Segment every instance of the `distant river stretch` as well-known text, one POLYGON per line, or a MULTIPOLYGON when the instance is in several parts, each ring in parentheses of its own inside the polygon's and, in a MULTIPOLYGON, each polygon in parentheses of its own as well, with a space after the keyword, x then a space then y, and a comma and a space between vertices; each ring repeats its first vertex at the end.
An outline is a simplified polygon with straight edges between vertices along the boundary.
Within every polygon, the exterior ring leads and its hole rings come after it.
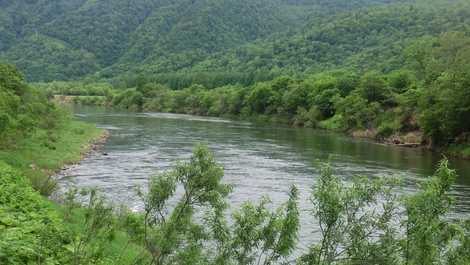
MULTIPOLYGON (((97 187, 114 203, 123 203, 138 211, 142 205, 137 198, 135 191, 138 186, 145 187, 150 176, 168 169, 177 161, 187 159, 196 143, 206 143, 215 154, 218 161, 223 164, 225 171, 224 181, 234 185, 234 190, 228 199, 235 208, 245 201, 256 201, 265 195, 271 198, 275 206, 286 200, 289 187, 294 183, 300 190, 301 225, 300 241, 304 248, 315 239, 316 224, 310 214, 311 205, 309 199, 311 188, 319 172, 318 167, 323 162, 330 162, 336 174, 346 180, 355 175, 382 176, 399 176, 405 178, 404 192, 412 192, 416 186, 416 182, 432 173, 440 156, 424 150, 395 147, 382 145, 365 140, 355 139, 334 133, 307 129, 278 126, 195 116, 157 113, 134 113, 82 107, 75 110, 78 119, 95 123, 100 127, 109 130, 111 136, 101 151, 91 155, 80 164, 69 169, 59 176, 62 187, 73 185, 80 187, 97 187)), ((457 169, 460 176, 454 188, 457 204, 453 212, 454 216, 470 214, 470 161, 451 160, 451 166, 457 169)))

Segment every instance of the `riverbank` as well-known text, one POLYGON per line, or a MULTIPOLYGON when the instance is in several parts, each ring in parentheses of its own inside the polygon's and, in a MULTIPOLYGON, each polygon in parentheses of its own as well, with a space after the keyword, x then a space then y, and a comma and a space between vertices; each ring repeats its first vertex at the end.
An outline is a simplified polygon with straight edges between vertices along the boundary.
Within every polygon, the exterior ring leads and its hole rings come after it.
MULTIPOLYGON (((96 210, 96 205, 85 205, 71 204, 70 198, 64 198, 64 204, 59 204, 49 200, 47 196, 55 190, 56 186, 53 175, 67 166, 78 162, 84 158, 91 152, 99 148, 106 140, 109 135, 107 131, 98 128, 92 124, 66 119, 62 124, 48 135, 39 130, 27 138, 23 139, 17 143, 14 149, 0 151, 0 264, 83 264, 71 262, 72 259, 87 260, 84 264, 93 264, 94 255, 105 255, 108 262, 102 264, 129 264, 142 254, 141 247, 132 243, 127 233, 113 225, 118 222, 118 217, 111 213, 107 223, 113 229, 111 238, 102 238, 101 230, 90 231, 90 218, 96 210), (96 253, 96 248, 100 249, 100 253, 96 253), (103 244, 97 247, 93 244, 103 244)), ((96 220, 97 224, 103 221, 96 220)))
POLYGON ((37 130, 29 137, 19 140, 14 148, 0 151, 0 161, 3 161, 26 176, 31 182, 34 188, 44 195, 49 195, 53 190, 55 186, 54 182, 51 177, 66 165, 75 163, 79 161, 94 147, 96 143, 103 142, 107 136, 107 132, 98 128, 94 125, 72 120, 66 120, 56 129, 52 132, 48 132, 41 130, 37 130))
MULTIPOLYGON (((404 182, 395 188, 403 195, 396 203, 408 202, 414 188, 415 180, 432 174, 420 173, 423 160, 429 161, 427 152, 423 157, 419 152, 386 147, 363 140, 355 140, 332 133, 290 128, 283 126, 263 126, 241 122, 232 122, 215 119, 181 115, 131 113, 86 107, 74 109, 84 121, 99 121, 104 127, 112 129, 114 137, 105 147, 110 156, 96 155, 71 170, 72 182, 82 187, 91 185, 106 191, 105 197, 110 201, 120 202, 138 211, 126 228, 134 238, 135 242, 141 242, 153 255, 159 255, 158 248, 173 238, 186 242, 194 242, 193 233, 186 234, 183 224, 167 225, 151 221, 151 226, 147 226, 145 210, 153 209, 150 203, 161 205, 167 201, 173 205, 173 199, 185 198, 181 192, 171 193, 173 185, 159 181, 176 179, 188 176, 196 178, 209 176, 213 180, 218 173, 206 164, 213 159, 189 159, 188 147, 199 141, 205 141, 211 145, 221 166, 227 168, 222 180, 235 188, 226 201, 230 208, 224 216, 229 216, 230 212, 242 212, 241 226, 257 217, 250 214, 256 213, 261 196, 266 194, 273 198, 272 210, 284 204, 287 188, 292 184, 303 189, 299 195, 298 209, 312 209, 312 203, 308 191, 311 186, 319 187, 317 165, 331 158, 332 171, 340 174, 337 179, 342 181, 334 186, 336 193, 350 195, 350 191, 338 191, 337 187, 352 187, 361 194, 376 190, 377 176, 384 176, 387 181, 391 175, 403 177, 404 182), (182 157, 187 161, 179 164, 191 165, 196 161, 203 161, 202 167, 197 164, 186 169, 177 168, 172 173, 148 177, 152 173, 166 168, 182 157), (365 174, 363 184, 351 185, 350 175, 365 174), (255 203, 254 207, 242 208, 244 200, 255 203), (132 194, 135 187, 144 187, 143 194, 132 194), (141 231, 150 231, 147 241, 142 240, 141 231), (166 194, 170 194, 170 200, 157 200, 166 194), (165 236, 174 230, 178 236, 165 236), (208 174, 200 171, 209 168, 208 174), (168 231, 167 227, 177 229, 168 231)), ((316 223, 311 223, 310 211, 301 211, 299 215, 300 224, 299 241, 291 261, 303 254, 312 243, 321 240, 316 223)), ((211 249, 207 247, 216 245, 209 236, 198 246, 211 259, 211 249)), ((464 190, 453 192, 459 212, 468 209, 468 203, 462 203, 460 196, 464 190)), ((165 264, 197 264, 197 257, 190 256, 187 263, 168 259, 165 264)), ((231 244, 233 235, 230 231, 240 226, 230 225, 228 229, 229 253, 235 253, 231 244)), ((169 253, 178 253, 185 250, 181 245, 167 247, 169 253)), ((257 234, 263 236, 273 222, 269 221, 267 228, 256 228, 257 234)), ((161 220, 174 220, 171 211, 165 212, 161 220)), ((203 230, 195 231, 209 231, 212 236, 211 223, 203 223, 203 230)), ((426 163, 425 167, 432 171, 436 163, 426 163)), ((196 216, 208 212, 195 207, 196 216)), ((349 205, 349 197, 341 197, 341 201, 349 205)), ((159 218, 159 214, 150 212, 150 218, 159 218)), ((430 203, 436 202, 431 197, 425 196, 430 203)), ((446 207, 454 217, 453 207, 446 207)), ((194 221, 196 230, 199 223, 199 218, 194 221)), ((191 183, 208 183, 203 180, 191 183)), ((422 187, 436 187, 427 184, 422 187)), ((273 217, 279 216, 278 210, 273 217)))
POLYGON ((465 160, 470 160, 470 145, 463 143, 452 144, 445 147, 441 146, 435 147, 427 143, 426 142, 422 131, 414 131, 406 133, 398 134, 400 133, 395 133, 390 136, 386 137, 377 137, 377 130, 373 129, 367 130, 357 130, 346 133, 350 136, 356 138, 363 138, 375 141, 382 144, 406 148, 420 148, 428 150, 432 152, 440 153, 445 156, 465 160))
MULTIPOLYGON (((317 124, 316 125, 315 129, 334 132, 343 134, 353 138, 366 139, 381 144, 403 148, 424 149, 431 152, 440 153, 448 157, 450 157, 465 160, 470 160, 470 144, 463 143, 466 141, 461 141, 461 143, 453 144, 446 147, 434 147, 427 143, 424 133, 420 130, 416 130, 404 133, 399 133, 395 132, 390 135, 385 137, 381 136, 376 128, 366 129, 359 130, 359 129, 344 131, 337 128, 328 120, 325 121, 317 124)), ((292 127, 311 128, 303 125, 296 124, 287 117, 263 115, 257 115, 245 117, 230 115, 224 115, 223 118, 273 124, 280 124, 292 127)))
POLYGON ((466 160, 470 160, 470 145, 468 144, 454 144, 456 145, 452 145, 447 149, 446 153, 453 157, 461 158, 466 160))
MULTIPOLYGON (((163 111, 159 109, 154 109, 151 104, 144 105, 142 111, 147 112, 157 112, 195 115, 207 117, 216 117, 242 121, 246 121, 270 124, 279 124, 292 127, 312 128, 344 134, 354 138, 368 139, 377 143, 404 148, 419 148, 428 150, 432 152, 441 153, 447 156, 466 160, 470 160, 470 144, 462 143, 436 147, 429 144, 424 132, 418 128, 404 133, 395 131, 385 133, 376 128, 362 129, 354 128, 346 130, 342 129, 337 117, 317 122, 306 122, 296 116, 257 114, 241 114, 237 115, 233 114, 222 113, 218 115, 209 115, 203 112, 185 111, 163 111)), ((88 106, 92 106, 107 107, 112 106, 112 108, 123 109, 119 105, 115 106, 110 102, 106 103, 106 97, 102 96, 78 96, 56 95, 55 101, 69 104, 76 104, 88 106)), ((129 110, 140 109, 135 106, 129 110)))
MULTIPOLYGON (((425 139, 424 133, 420 130, 416 130, 404 133, 394 133, 386 137, 379 136, 378 130, 374 128, 362 130, 357 129, 355 130, 343 131, 336 128, 328 121, 318 123, 314 129, 328 131, 343 134, 353 138, 366 139, 383 145, 394 146, 402 148, 423 149, 433 152, 440 153, 448 157, 466 160, 470 160, 470 144, 461 143, 457 144, 453 144, 446 147, 434 147, 428 144, 425 139)), ((291 127, 312 128, 296 124, 287 117, 263 115, 255 115, 246 117, 230 115, 218 116, 224 118, 245 121, 266 123, 267 124, 280 124, 291 127)))

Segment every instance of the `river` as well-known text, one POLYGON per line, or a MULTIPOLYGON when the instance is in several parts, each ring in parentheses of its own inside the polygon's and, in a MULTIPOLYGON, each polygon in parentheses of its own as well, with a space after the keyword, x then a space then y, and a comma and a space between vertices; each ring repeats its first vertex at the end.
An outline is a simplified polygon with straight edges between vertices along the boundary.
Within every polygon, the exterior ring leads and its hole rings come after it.
MULTIPOLYGON (((289 187, 293 184, 297 185, 301 193, 300 205, 302 229, 300 235, 301 245, 305 247, 312 242, 317 227, 310 213, 311 205, 309 199, 311 188, 319 172, 319 166, 326 162, 331 163, 336 175, 341 176, 346 181, 355 175, 380 176, 395 176, 404 178, 403 192, 412 192, 416 187, 416 183, 432 173, 441 155, 424 150, 403 148, 378 144, 371 141, 351 138, 340 134, 301 128, 295 128, 196 116, 158 113, 139 113, 121 112, 91 107, 75 108, 77 119, 93 123, 110 131, 110 137, 100 152, 93 153, 78 165, 71 167, 59 176, 60 186, 96 187, 114 203, 126 205, 138 211, 142 205, 136 195, 136 188, 145 186, 150 176, 171 168, 177 161, 187 159, 196 143, 206 143, 215 154, 218 161, 224 166, 225 174, 224 181, 233 185, 234 189, 228 200, 236 207, 246 201, 257 201, 263 196, 269 196, 275 206, 286 200, 289 187)), ((470 161, 451 160, 451 166, 457 169, 459 176, 453 190, 456 198, 456 205, 451 214, 458 216, 468 216, 470 212, 470 161)))

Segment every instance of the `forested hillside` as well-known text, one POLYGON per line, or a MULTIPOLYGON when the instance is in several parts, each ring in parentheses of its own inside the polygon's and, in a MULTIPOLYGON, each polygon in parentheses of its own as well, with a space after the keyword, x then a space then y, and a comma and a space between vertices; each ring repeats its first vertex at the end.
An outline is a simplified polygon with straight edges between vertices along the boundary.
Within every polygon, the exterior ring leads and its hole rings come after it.
POLYGON ((415 4, 400 4, 361 10, 353 12, 344 13, 324 19, 318 25, 310 24, 300 33, 293 36, 283 37, 278 37, 248 45, 223 54, 216 54, 209 59, 196 65, 192 70, 203 71, 212 71, 220 69, 251 72, 258 70, 274 71, 279 70, 293 74, 306 71, 311 72, 339 67, 347 67, 363 69, 372 69, 386 72, 403 66, 403 57, 401 53, 406 45, 418 38, 425 36, 435 36, 448 31, 463 31, 468 30, 470 23, 470 2, 465 1, 449 4, 442 1, 428 1, 415 4))
POLYGON ((434 37, 449 31, 462 31, 467 32, 470 24, 470 1, 418 1, 414 4, 400 3, 348 12, 341 12, 335 15, 321 17, 306 26, 296 34, 279 34, 232 49, 214 54, 198 62, 183 67, 175 65, 185 60, 174 60, 172 65, 164 65, 146 61, 134 72, 176 88, 180 88, 192 83, 201 83, 207 86, 215 86, 228 83, 252 84, 257 81, 269 80, 276 76, 285 74, 302 77, 306 75, 332 69, 347 68, 357 72, 376 70, 383 72, 389 72, 403 67, 408 53, 403 49, 421 38, 434 37))
MULTIPOLYGON (((321 20, 332 17, 341 12, 370 6, 401 2, 405 0, 357 0, 351 1, 337 0, 333 1, 315 0, 181 0, 177 1, 157 0, 110 0, 98 1, 70 0, 48 1, 43 0, 31 1, 0 1, 0 58, 11 63, 15 63, 25 74, 28 80, 35 81, 67 80, 78 79, 95 74, 98 70, 105 69, 94 77, 101 78, 115 77, 129 71, 133 73, 144 67, 148 73, 167 73, 184 69, 200 70, 203 61, 211 62, 210 56, 217 52, 233 49, 254 41, 269 38, 265 42, 270 43, 269 35, 282 34, 288 36, 303 30, 306 25, 316 28, 321 20)), ((212 66, 220 71, 230 69, 221 67, 215 61, 212 66)))

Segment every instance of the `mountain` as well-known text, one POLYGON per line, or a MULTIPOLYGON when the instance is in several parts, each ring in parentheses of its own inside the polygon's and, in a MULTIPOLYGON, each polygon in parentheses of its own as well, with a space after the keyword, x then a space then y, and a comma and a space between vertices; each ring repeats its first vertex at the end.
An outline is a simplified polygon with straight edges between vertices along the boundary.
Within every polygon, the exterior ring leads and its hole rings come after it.
MULTIPOLYGON (((401 67, 404 62, 403 49, 416 40, 428 36, 436 36, 449 31, 458 31, 469 32, 470 26, 470 1, 419 1, 415 3, 402 3, 357 10, 328 17, 314 24, 307 25, 302 31, 291 36, 278 36, 252 43, 221 53, 215 54, 196 64, 189 69, 180 69, 185 71, 202 72, 224 71, 247 72, 260 71, 288 73, 293 75, 306 72, 313 72, 344 67, 366 70, 372 69, 387 72, 401 67)), ((146 65, 140 70, 145 71, 146 65)))
POLYGON ((15 64, 25 73, 29 81, 73 80, 89 76, 100 78, 111 78, 128 73, 140 72, 144 67, 148 73, 170 73, 192 68, 199 69, 202 62, 214 60, 212 56, 243 47, 249 43, 268 42, 276 35, 292 36, 308 27, 317 27, 320 21, 346 11, 403 2, 399 0, 251 0, 104 0, 97 1, 88 0, 0 0, 0 59, 15 64))

